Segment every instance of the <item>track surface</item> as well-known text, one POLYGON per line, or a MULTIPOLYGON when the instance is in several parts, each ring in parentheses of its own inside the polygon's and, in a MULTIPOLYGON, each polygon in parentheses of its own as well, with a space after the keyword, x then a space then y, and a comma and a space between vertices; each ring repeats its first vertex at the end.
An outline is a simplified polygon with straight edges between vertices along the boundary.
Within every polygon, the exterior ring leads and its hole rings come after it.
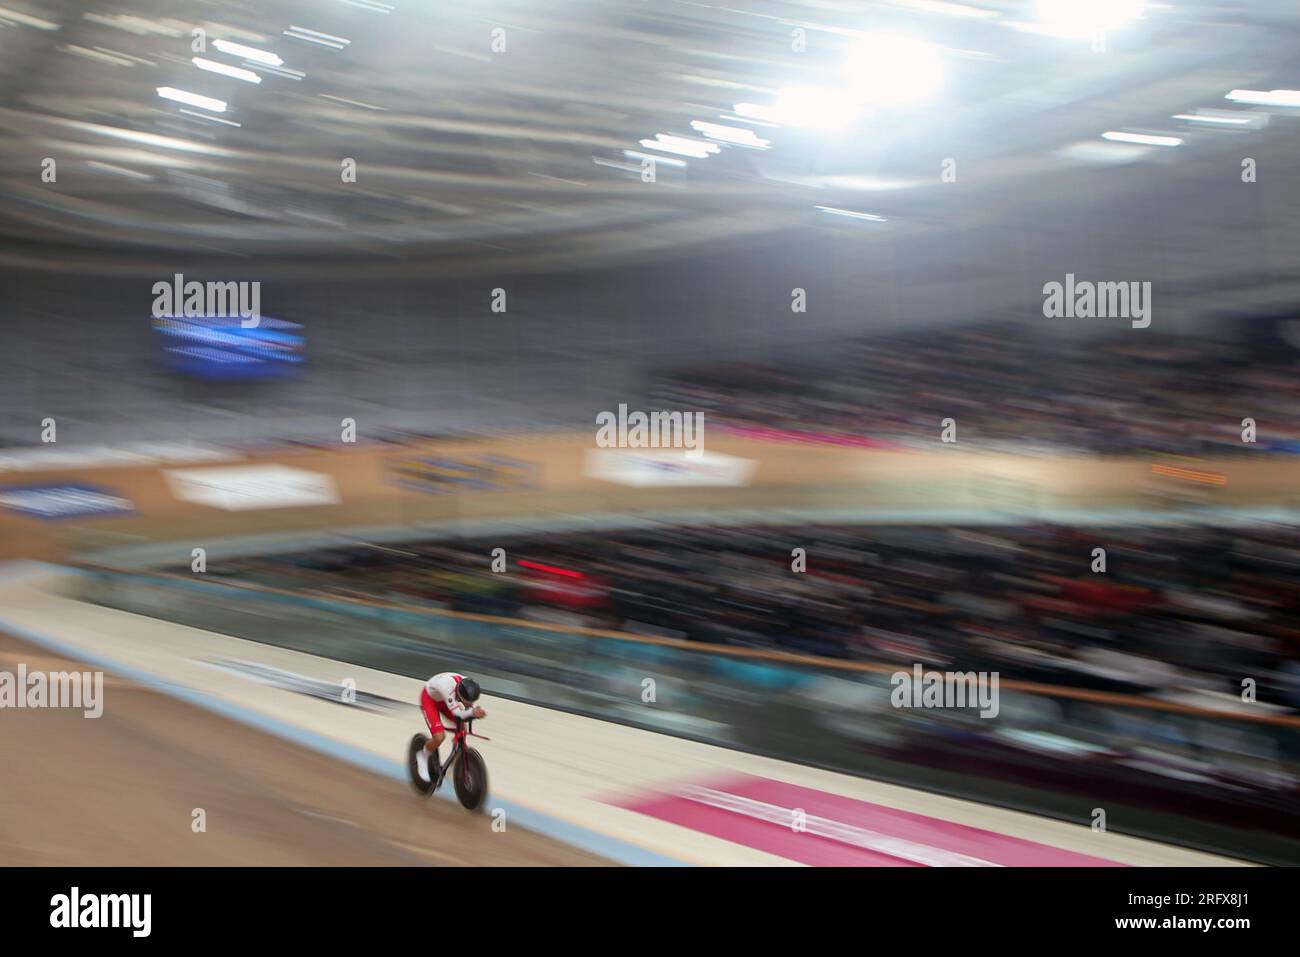
MULTIPOLYGON (((494 833, 489 815, 470 815, 449 801, 420 799, 399 782, 374 775, 106 674, 103 716, 93 720, 72 709, 0 709, 0 865, 516 865, 553 866, 606 864, 603 859, 517 827, 494 833), (206 811, 206 833, 191 830, 195 808, 206 811)), ((21 662, 31 671, 86 670, 84 666, 0 634, 0 669, 15 673, 21 662)))

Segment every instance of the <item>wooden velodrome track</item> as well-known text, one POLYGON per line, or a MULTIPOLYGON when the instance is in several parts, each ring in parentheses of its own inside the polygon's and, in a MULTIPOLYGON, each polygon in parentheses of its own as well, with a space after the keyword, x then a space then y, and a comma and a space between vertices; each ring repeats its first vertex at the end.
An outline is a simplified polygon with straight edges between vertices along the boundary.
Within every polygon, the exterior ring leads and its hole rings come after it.
MULTIPOLYGON (((400 784, 118 676, 105 677, 106 711, 92 721, 71 710, 14 710, 0 714, 0 866, 325 865, 478 865, 549 866, 603 864, 605 859, 522 828, 493 832, 486 817, 470 819, 451 803, 419 801, 400 784), (204 830, 193 829, 195 808, 205 813, 204 830)), ((84 669, 87 665, 0 633, 0 670, 15 672, 19 664, 49 672, 84 669)))
POLYGON ((421 725, 415 702, 419 681, 86 604, 59 594, 64 572, 51 565, 11 565, 0 585, 0 630, 23 641, 0 644, 0 668, 62 669, 65 658, 111 672, 103 717, 90 721, 70 712, 1 712, 0 759, 19 771, 0 787, 0 863, 444 863, 450 856, 470 863, 561 864, 609 861, 638 864, 765 865, 815 864, 936 865, 1218 865, 1236 863, 1205 854, 787 763, 505 700, 486 701, 490 713, 481 730, 493 738, 480 746, 491 770, 490 818, 469 816, 448 801, 421 802, 401 782, 402 744, 421 725), (248 665, 338 685, 347 679, 385 705, 369 711, 249 678, 248 665), (208 810, 208 832, 192 834, 189 815, 196 806, 208 810), (80 744, 102 745, 102 757, 86 756, 80 744), (505 822, 505 832, 491 830, 491 819, 505 822))

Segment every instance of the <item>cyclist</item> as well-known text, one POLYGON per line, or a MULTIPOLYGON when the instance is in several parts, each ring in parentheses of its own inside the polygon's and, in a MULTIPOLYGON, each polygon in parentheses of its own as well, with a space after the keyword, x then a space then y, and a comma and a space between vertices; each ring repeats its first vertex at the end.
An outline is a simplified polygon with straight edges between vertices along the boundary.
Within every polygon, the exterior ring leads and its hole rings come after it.
POLYGON ((423 749, 417 753, 418 770, 423 780, 433 781, 430 771, 430 758, 434 761, 433 768, 440 769, 441 762, 438 758, 438 750, 446 735, 443 719, 463 720, 485 717, 486 711, 475 703, 480 697, 480 687, 474 679, 449 672, 435 674, 426 683, 420 694, 420 706, 430 733, 429 740, 423 749))

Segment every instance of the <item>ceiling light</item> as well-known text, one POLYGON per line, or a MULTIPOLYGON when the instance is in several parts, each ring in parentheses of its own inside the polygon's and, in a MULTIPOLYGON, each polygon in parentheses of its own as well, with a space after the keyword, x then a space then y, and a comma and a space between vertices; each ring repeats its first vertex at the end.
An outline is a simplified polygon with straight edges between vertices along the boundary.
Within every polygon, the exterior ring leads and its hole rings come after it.
POLYGON ((255 48, 221 39, 213 41, 213 46, 218 50, 229 55, 242 57, 253 62, 274 66, 280 66, 284 63, 280 57, 272 53, 255 48))
POLYGON ((1175 114, 1172 118, 1188 122, 1203 123, 1212 125, 1257 128, 1267 125, 1267 114, 1256 112, 1239 114, 1211 111, 1206 110, 1191 114, 1175 114))
MULTIPOLYGON (((623 154, 626 158, 640 161, 651 160, 658 164, 666 165, 674 167, 684 168, 688 165, 684 161, 680 160, 657 156, 653 156, 632 150, 624 150, 623 154)), ((597 157, 592 157, 598 165, 610 165, 607 161, 603 161, 597 157)))
POLYGON ((0 19, 2 19, 47 31, 59 30, 59 24, 5 8, 0 8, 0 19))
POLYGON ((692 128, 710 138, 719 140, 738 145, 761 149, 770 146, 770 141, 760 138, 753 130, 728 126, 699 120, 691 121, 692 128))
POLYGON ((1259 91, 1236 89, 1226 95, 1226 99, 1244 104, 1255 105, 1294 107, 1300 107, 1300 91, 1294 90, 1278 89, 1270 91, 1259 91))
POLYGON ((1114 131, 1108 131, 1102 134, 1103 138, 1111 141, 1141 145, 1174 147, 1182 144, 1183 140, 1177 137, 1153 135, 1114 131))
POLYGON ((1152 148, 1127 144, 1091 140, 1071 144, 1059 150, 1057 154, 1068 160, 1097 163, 1118 164, 1133 162, 1145 158, 1153 152, 1152 148))
POLYGON ((249 70, 193 56, 192 61, 195 66, 206 71, 217 73, 256 84, 261 82, 261 77, 249 70))
POLYGON ((815 206, 814 208, 820 211, 835 215, 843 216, 851 218, 876 222, 887 222, 886 218, 878 215, 839 208, 824 206, 815 206))
POLYGON ((650 149, 702 159, 719 152, 720 148, 716 144, 659 133, 655 139, 644 139, 640 141, 640 146, 650 149))
POLYGON ((170 87, 158 87, 157 92, 160 97, 182 103, 220 113, 225 111, 227 107, 227 102, 170 87))

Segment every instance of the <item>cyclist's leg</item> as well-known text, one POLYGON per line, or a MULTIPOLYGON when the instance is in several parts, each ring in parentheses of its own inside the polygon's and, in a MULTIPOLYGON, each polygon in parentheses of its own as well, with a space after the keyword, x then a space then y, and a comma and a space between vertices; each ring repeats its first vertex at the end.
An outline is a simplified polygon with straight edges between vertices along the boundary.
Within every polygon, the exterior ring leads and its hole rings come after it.
POLYGON ((437 705, 429 696, 426 690, 422 690, 420 700, 421 710, 429 731, 429 739, 422 750, 417 753, 417 763, 421 776, 426 780, 432 781, 436 777, 438 761, 438 748, 446 736, 441 714, 437 705), (430 765, 431 759, 435 767, 431 770, 430 765))
POLYGON ((428 694, 427 690, 422 690, 420 701, 421 709, 429 731, 430 737, 425 749, 430 752, 435 751, 445 738, 446 730, 443 719, 445 714, 450 717, 450 713, 445 710, 446 706, 439 702, 434 701, 428 694))

